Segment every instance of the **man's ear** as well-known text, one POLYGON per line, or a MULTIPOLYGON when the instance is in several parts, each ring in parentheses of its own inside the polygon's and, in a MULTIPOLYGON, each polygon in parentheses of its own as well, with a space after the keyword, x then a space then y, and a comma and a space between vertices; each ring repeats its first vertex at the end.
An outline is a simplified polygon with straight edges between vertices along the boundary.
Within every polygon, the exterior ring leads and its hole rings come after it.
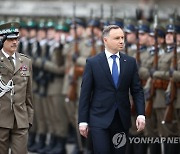
POLYGON ((107 42, 107 38, 105 36, 103 39, 104 43, 106 43, 107 42))

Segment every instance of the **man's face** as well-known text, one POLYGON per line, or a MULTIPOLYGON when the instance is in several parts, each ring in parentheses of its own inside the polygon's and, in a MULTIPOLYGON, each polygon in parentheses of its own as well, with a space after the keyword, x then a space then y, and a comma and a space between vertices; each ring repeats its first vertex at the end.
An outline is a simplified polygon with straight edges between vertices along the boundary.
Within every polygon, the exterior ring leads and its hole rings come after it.
POLYGON ((19 38, 12 38, 10 39, 6 39, 6 41, 4 43, 3 47, 4 51, 10 54, 16 53, 15 52, 17 49, 19 42, 19 38))
POLYGON ((37 32, 36 29, 29 29, 29 37, 32 38, 36 37, 37 32))
POLYGON ((46 38, 46 31, 43 29, 39 29, 37 33, 37 36, 38 40, 41 40, 46 38))
POLYGON ((104 40, 105 46, 108 50, 110 52, 114 54, 118 52, 119 51, 123 50, 124 46, 124 35, 123 31, 119 28, 120 29, 111 29, 108 36, 104 37, 104 40))
POLYGON ((151 46, 155 45, 155 40, 154 36, 149 36, 148 39, 149 45, 151 46))
POLYGON ((127 42, 130 43, 136 43, 136 34, 133 32, 129 33, 127 33, 126 36, 127 42))
POLYGON ((148 40, 149 34, 147 33, 141 33, 137 36, 139 36, 139 44, 142 45, 147 45, 148 44, 148 40))
POLYGON ((49 28, 47 31, 47 37, 49 40, 54 39, 56 32, 54 28, 49 28))
POLYGON ((174 40, 173 42, 173 33, 167 33, 165 37, 166 44, 173 44, 174 40))

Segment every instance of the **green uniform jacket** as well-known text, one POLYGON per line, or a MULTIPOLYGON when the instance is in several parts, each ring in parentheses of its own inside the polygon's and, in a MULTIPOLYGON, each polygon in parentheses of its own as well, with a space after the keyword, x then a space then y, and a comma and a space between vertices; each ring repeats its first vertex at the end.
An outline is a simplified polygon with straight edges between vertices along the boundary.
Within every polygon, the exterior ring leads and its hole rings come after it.
POLYGON ((9 60, 3 55, 2 51, 0 51, 0 75, 5 84, 7 84, 9 80, 13 80, 14 87, 13 102, 12 109, 11 106, 11 100, 10 91, 5 93, 1 98, 0 96, 0 127, 5 128, 13 128, 15 119, 16 119, 18 128, 28 128, 30 123, 31 125, 33 121, 33 111, 32 80, 32 65, 31 60, 24 55, 22 54, 16 53, 16 65, 14 73, 12 67, 12 66, 9 60))

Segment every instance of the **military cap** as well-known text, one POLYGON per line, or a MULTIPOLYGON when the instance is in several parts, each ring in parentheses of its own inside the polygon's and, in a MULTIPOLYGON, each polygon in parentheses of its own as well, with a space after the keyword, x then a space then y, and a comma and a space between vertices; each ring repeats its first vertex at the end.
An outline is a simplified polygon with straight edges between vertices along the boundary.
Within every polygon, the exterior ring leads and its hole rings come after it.
POLYGON ((31 20, 30 19, 27 23, 27 27, 31 29, 37 29, 37 23, 35 21, 31 20))
POLYGON ((75 27, 74 26, 74 22, 75 22, 77 26, 79 26, 86 27, 86 26, 85 22, 81 19, 79 18, 75 18, 75 20, 73 21, 72 22, 71 28, 75 27))
POLYGON ((165 28, 161 26, 157 26, 156 30, 157 28, 157 36, 160 37, 164 38, 165 36, 165 28))
POLYGON ((123 20, 121 19, 117 19, 110 21, 111 26, 112 25, 116 25, 120 27, 121 28, 125 27, 124 26, 123 20))
POLYGON ((88 26, 100 27, 100 21, 96 19, 92 19, 88 21, 88 26))
POLYGON ((139 21, 138 28, 138 33, 149 33, 150 29, 148 22, 144 21, 140 20, 142 21, 139 21))
POLYGON ((0 36, 6 35, 8 39, 9 38, 18 38, 19 36, 19 30, 20 24, 17 22, 7 22, 9 23, 1 24, 0 27, 0 36))
POLYGON ((131 23, 129 23, 124 26, 124 31, 127 33, 137 32, 135 31, 137 30, 135 25, 131 23))
POLYGON ((149 31, 149 35, 151 36, 155 36, 155 31, 152 27, 149 31))
POLYGON ((65 23, 67 22, 61 22, 63 23, 58 23, 56 26, 56 30, 59 31, 57 30, 65 32, 69 32, 70 28, 69 24, 65 23))
POLYGON ((46 28, 55 28, 56 26, 55 22, 51 20, 49 20, 46 24, 46 28))
POLYGON ((38 28, 41 29, 46 29, 46 24, 44 20, 41 20, 38 24, 38 28))
POLYGON ((20 28, 27 28, 27 23, 23 20, 21 20, 20 23, 20 28))
POLYGON ((175 28, 174 24, 168 24, 166 27, 166 31, 167 33, 171 33, 175 32, 175 28))

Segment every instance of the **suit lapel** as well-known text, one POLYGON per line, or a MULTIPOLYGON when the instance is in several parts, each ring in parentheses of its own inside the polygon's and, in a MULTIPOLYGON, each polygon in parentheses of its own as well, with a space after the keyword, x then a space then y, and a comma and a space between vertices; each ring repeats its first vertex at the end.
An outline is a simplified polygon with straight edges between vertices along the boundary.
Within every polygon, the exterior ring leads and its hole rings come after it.
POLYGON ((9 69, 13 74, 13 68, 10 62, 5 56, 2 52, 1 50, 0 55, 1 64, 2 62, 8 70, 9 69))
POLYGON ((100 59, 99 62, 106 75, 106 76, 113 86, 115 87, 112 77, 109 66, 105 53, 106 52, 102 52, 100 55, 100 59))
POLYGON ((22 59, 20 58, 20 54, 16 52, 16 61, 15 72, 13 73, 15 73, 20 69, 22 64, 20 63, 22 63, 22 59))
POLYGON ((124 72, 126 68, 126 61, 127 61, 123 54, 120 53, 120 73, 118 81, 118 86, 116 87, 119 87, 123 79, 124 72))

